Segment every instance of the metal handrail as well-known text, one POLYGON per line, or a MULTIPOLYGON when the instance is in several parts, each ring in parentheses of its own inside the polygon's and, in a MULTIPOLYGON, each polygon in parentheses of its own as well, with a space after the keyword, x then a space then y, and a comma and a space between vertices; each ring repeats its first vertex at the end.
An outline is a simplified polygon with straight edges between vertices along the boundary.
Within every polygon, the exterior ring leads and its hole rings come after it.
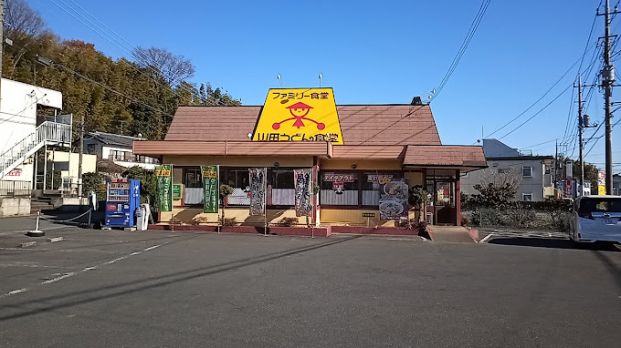
POLYGON ((47 121, 39 125, 34 132, 28 135, 14 145, 9 149, 0 155, 0 173, 4 172, 5 169, 12 165, 30 151, 41 144, 71 144, 72 136, 71 125, 64 124, 47 121))

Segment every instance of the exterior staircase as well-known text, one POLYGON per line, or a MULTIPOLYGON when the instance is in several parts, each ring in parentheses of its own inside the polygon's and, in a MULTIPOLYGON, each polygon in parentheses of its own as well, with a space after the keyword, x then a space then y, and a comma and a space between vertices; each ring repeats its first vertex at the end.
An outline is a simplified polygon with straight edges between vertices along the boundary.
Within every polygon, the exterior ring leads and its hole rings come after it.
POLYGON ((69 147, 72 139, 71 125, 47 121, 39 125, 34 132, 30 134, 17 143, 12 147, 0 155, 0 180, 12 170, 24 162, 27 158, 31 156, 39 149, 46 145, 64 146, 69 147))
POLYGON ((55 209, 54 205, 51 202, 51 198, 47 197, 39 197, 37 198, 33 198, 31 201, 31 208, 30 213, 35 215, 38 211, 42 211, 51 210, 55 209))

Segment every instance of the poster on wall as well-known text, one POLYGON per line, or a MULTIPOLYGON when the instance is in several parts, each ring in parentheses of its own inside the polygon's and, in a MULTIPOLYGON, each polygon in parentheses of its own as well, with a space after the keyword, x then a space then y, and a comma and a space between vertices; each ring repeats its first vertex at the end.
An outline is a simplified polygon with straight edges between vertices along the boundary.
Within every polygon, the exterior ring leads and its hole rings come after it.
POLYGON ((311 216, 312 211, 311 192, 311 181, 312 183, 311 168, 307 168, 305 169, 295 169, 294 172, 295 194, 295 208, 297 217, 306 216, 311 216))
POLYGON ((249 168, 250 197, 250 215, 253 216, 261 215, 265 214, 265 207, 266 199, 265 195, 266 187, 266 168, 249 168))
POLYGON ((408 209, 408 185, 403 181, 391 181, 380 185, 380 197, 379 204, 380 218, 383 220, 398 220, 402 217, 407 217, 408 209))
POLYGON ((201 170, 203 186, 203 211, 206 213, 218 213, 219 203, 219 187, 218 166, 212 165, 204 165, 206 166, 201 166, 201 170))
POLYGON ((160 212, 168 212, 172 211, 172 165, 159 165, 161 166, 156 166, 154 172, 157 179, 158 197, 158 205, 160 212))

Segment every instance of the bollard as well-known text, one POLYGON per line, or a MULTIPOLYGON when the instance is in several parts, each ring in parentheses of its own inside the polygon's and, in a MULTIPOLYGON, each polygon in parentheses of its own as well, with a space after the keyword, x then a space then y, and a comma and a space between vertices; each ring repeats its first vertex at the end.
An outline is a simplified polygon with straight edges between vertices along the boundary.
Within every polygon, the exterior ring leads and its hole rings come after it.
POLYGON ((87 228, 92 228, 92 209, 89 209, 88 219, 88 223, 87 228))
POLYGON ((37 213, 36 223, 35 225, 35 229, 27 232, 26 235, 30 236, 31 237, 40 237, 45 235, 45 232, 40 230, 39 229, 40 209, 37 213))

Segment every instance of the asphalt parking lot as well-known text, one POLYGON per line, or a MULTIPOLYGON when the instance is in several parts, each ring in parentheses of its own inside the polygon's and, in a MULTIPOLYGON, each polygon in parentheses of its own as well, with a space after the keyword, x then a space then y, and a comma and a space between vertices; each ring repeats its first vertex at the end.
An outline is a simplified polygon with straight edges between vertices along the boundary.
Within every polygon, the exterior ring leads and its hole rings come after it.
MULTIPOLYGON (((64 236, 62 243, 40 242, 36 247, 23 249, 5 246, 0 249, 0 341, 2 347, 42 346, 47 347, 85 346, 94 347, 127 346, 427 346, 534 346, 593 347, 617 346, 621 339, 621 253, 615 248, 574 249, 562 242, 503 239, 487 244, 435 243, 412 238, 341 236, 315 239, 271 236, 150 232, 97 231, 66 227, 50 230, 47 237, 64 236)), ((10 227, 0 219, 0 238, 10 238, 10 227)))

